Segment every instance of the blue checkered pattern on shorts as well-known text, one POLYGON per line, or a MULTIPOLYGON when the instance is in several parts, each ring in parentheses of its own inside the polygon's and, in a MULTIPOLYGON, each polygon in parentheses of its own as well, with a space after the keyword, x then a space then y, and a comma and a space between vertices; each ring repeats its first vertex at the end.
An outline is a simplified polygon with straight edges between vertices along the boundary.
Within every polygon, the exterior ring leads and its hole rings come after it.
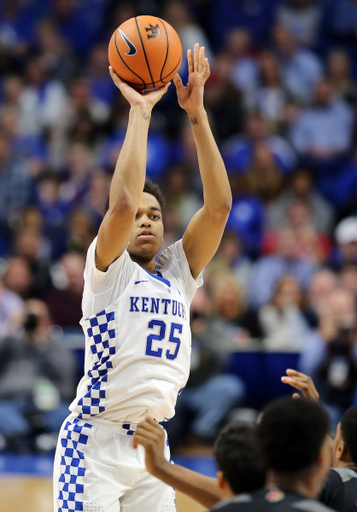
POLYGON ((109 311, 104 310, 91 317, 86 319, 87 326, 87 340, 91 351, 96 361, 93 366, 88 372, 90 379, 90 385, 88 385, 88 390, 86 394, 78 400, 78 404, 83 412, 79 414, 79 418, 92 417, 105 411, 106 385, 108 378, 108 372, 113 366, 110 357, 115 354, 115 330, 113 326, 115 315, 114 311, 109 311))
POLYGON ((79 424, 79 420, 75 419, 72 421, 67 421, 61 437, 61 475, 59 481, 58 512, 68 512, 83 511, 84 493, 84 478, 86 469, 84 463, 84 454, 81 450, 81 447, 86 445, 88 440, 88 429, 92 428, 91 424, 83 423, 79 424))

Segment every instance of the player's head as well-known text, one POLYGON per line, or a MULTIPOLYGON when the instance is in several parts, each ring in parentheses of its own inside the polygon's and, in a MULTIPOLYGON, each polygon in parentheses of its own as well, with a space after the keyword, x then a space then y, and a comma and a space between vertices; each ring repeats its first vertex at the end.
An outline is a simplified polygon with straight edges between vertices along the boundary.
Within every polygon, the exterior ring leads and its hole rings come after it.
POLYGON ((333 445, 333 466, 336 467, 342 466, 345 464, 353 464, 357 465, 357 406, 353 406, 346 411, 337 427, 335 439, 333 445))
POLYGON ((309 494, 312 498, 317 494, 330 466, 330 456, 328 440, 328 434, 329 422, 327 413, 318 403, 305 399, 286 398, 273 403, 266 408, 257 429, 257 433, 261 450, 268 469, 268 474, 273 480, 282 477, 287 477, 296 482, 303 481, 307 484, 309 494))
POLYGON ((129 253, 136 261, 141 262, 150 261, 161 249, 163 238, 163 220, 162 218, 165 201, 159 186, 147 180, 141 195, 140 204, 138 209, 130 238, 130 242, 128 248, 129 253))
POLYGON ((228 424, 221 432, 216 441, 214 453, 219 470, 218 477, 220 487, 224 492, 224 488, 228 483, 230 494, 239 494, 252 492, 263 487, 265 482, 265 468, 258 447, 255 425, 243 422, 228 424))

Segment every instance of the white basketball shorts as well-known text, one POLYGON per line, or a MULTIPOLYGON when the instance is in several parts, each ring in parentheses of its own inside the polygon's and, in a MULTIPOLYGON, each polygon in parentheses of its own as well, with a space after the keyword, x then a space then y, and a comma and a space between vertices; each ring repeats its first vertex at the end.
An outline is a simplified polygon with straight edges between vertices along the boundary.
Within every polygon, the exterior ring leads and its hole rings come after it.
MULTIPOLYGON (((71 414, 65 421, 61 428, 56 450, 54 466, 54 512, 73 512, 77 511, 92 512, 176 512, 175 490, 148 473, 145 466, 145 449, 140 445, 135 451, 132 446, 133 436, 136 426, 128 424, 108 425, 93 421, 87 422, 71 414)), ((165 456, 170 461, 170 450, 166 443, 165 456)))

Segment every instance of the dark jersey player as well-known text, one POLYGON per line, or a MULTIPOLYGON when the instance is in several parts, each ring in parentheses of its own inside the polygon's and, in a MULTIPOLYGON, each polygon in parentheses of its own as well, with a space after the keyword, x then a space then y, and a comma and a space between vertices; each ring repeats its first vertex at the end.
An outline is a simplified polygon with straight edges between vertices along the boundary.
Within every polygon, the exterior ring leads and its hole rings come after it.
MULTIPOLYGON (((329 471, 328 476, 319 497, 319 501, 339 512, 357 512, 357 406, 353 406, 346 411, 337 427, 336 434, 333 445, 333 468, 329 471)), ((288 377, 283 377, 282 381, 302 391, 305 397, 317 401, 319 400, 319 396, 312 379, 308 376, 294 370, 287 370, 288 377)))
POLYGON ((266 408, 257 429, 259 445, 267 467, 267 479, 265 488, 250 494, 241 495, 219 503, 211 510, 222 512, 285 512, 290 511, 325 512, 332 510, 314 499, 318 494, 329 469, 330 459, 330 445, 328 435, 329 420, 326 413, 320 405, 310 400, 297 400, 289 398, 274 403, 266 408))

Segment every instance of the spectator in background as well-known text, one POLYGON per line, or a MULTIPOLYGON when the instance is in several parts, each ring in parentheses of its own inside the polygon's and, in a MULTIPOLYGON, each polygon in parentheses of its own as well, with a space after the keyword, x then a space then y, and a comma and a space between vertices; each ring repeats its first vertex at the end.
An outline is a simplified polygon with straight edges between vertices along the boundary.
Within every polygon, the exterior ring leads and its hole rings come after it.
POLYGON ((24 164, 25 161, 30 176, 35 177, 43 170, 47 154, 46 147, 42 138, 37 134, 21 134, 19 128, 19 109, 12 105, 4 105, 0 111, 0 130, 9 138, 8 142, 11 148, 11 152, 19 163, 24 164))
POLYGON ((15 155, 11 152, 11 143, 8 137, 0 132, 0 230, 3 230, 5 237, 8 229, 19 217, 23 208, 26 206, 29 196, 30 179, 26 165, 22 162, 17 160, 15 155))
POLYGON ((314 379, 318 390, 323 401, 330 406, 333 412, 333 423, 337 424, 343 410, 347 409, 351 405, 357 382, 357 315, 355 297, 349 290, 342 288, 335 288, 326 298, 319 310, 319 328, 306 339, 306 344, 301 357, 300 366, 302 371, 314 379))
POLYGON ((90 244, 95 237, 96 233, 92 215, 85 209, 74 209, 71 214, 68 220, 66 244, 68 251, 75 252, 84 255, 86 254, 90 244))
POLYGON ((77 56, 71 49, 71 46, 61 37, 55 24, 52 19, 44 19, 37 25, 35 37, 35 48, 37 53, 40 54, 45 67, 48 71, 52 78, 66 84, 72 79, 77 72, 79 64, 77 56))
POLYGON ((13 334, 16 332, 22 321, 22 316, 24 308, 24 303, 19 295, 7 289, 1 277, 0 278, 0 339, 13 334))
POLYGON ((41 232, 28 227, 21 230, 16 236, 14 240, 14 253, 21 258, 25 259, 29 265, 32 278, 30 288, 28 292, 29 296, 43 299, 44 296, 50 286, 50 261, 51 249, 48 240, 43 236, 41 232))
POLYGON ((312 277, 310 281, 307 293, 307 302, 305 312, 305 316, 307 319, 311 328, 317 328, 319 324, 319 317, 326 299, 330 294, 338 285, 338 279, 336 274, 329 269, 325 268, 317 271, 312 277))
POLYGON ((105 4, 104 2, 93 2, 90 0, 84 0, 80 2, 74 2, 71 0, 52 0, 51 5, 52 11, 51 16, 57 27, 61 38, 65 40, 73 50, 83 58, 94 44, 98 38, 103 20, 105 4))
POLYGON ((265 209, 262 201, 258 198, 251 194, 248 185, 246 174, 241 174, 231 173, 229 176, 233 197, 233 203, 231 212, 227 224, 226 228, 234 232, 241 241, 244 254, 250 257, 256 258, 260 253, 263 234, 265 209))
POLYGON ((84 280, 83 279, 85 260, 82 254, 66 253, 61 259, 59 268, 57 270, 54 283, 55 287, 49 292, 46 298, 50 313, 54 323, 65 328, 79 328, 79 322, 82 316, 82 311, 81 306, 84 280))
POLYGON ((341 157, 345 156, 351 146, 352 138, 352 132, 354 116, 350 106, 342 100, 334 97, 332 87, 330 83, 327 79, 323 79, 316 83, 314 103, 311 107, 303 110, 292 128, 291 137, 292 144, 299 153, 320 169, 320 167, 323 172, 328 164, 333 164, 341 157))
POLYGON ((282 119, 283 113, 283 108, 287 98, 286 92, 283 86, 282 78, 280 68, 277 60, 273 54, 268 52, 263 52, 259 59, 259 83, 257 89, 252 93, 250 101, 252 108, 260 112, 262 116, 270 125, 273 131, 278 122, 282 119))
POLYGON ((316 265, 312 262, 302 260, 299 256, 294 232, 290 229, 283 229, 279 231, 279 235, 276 253, 271 255, 265 256, 256 262, 252 271, 252 277, 250 291, 250 299, 253 306, 258 307, 264 304, 270 300, 277 282, 283 275, 293 275, 304 292, 307 288, 311 278, 316 270, 316 265))
POLYGON ((252 265, 248 257, 243 254, 243 249, 242 244, 238 236, 233 231, 226 229, 225 233, 224 233, 219 247, 215 256, 206 268, 205 275, 205 282, 209 289, 211 284, 211 283, 222 275, 230 273, 234 274, 234 278, 238 283, 241 290, 243 298, 247 303, 249 282, 252 265))
MULTIPOLYGON (((212 325, 224 332, 225 344, 225 348, 222 342, 222 347, 231 351, 238 347, 245 347, 249 345, 250 339, 257 339, 262 337, 263 333, 255 308, 249 308, 244 296, 244 293, 233 273, 217 274, 211 284, 213 305, 212 314, 213 314, 212 325)), ((211 344, 216 345, 221 342, 219 336, 215 342, 212 338, 211 344)))
POLYGON ((214 47, 218 51, 222 49, 224 42, 224 35, 234 28, 239 28, 243 27, 251 33, 253 40, 260 44, 265 41, 273 18, 273 9, 274 1, 266 0, 256 0, 253 5, 250 1, 222 0, 217 0, 213 2, 210 14, 210 23, 209 32, 214 43, 214 47))
POLYGON ((32 278, 30 266, 28 262, 24 257, 20 256, 13 256, 8 260, 5 273, 3 277, 3 282, 7 289, 21 297, 24 300, 30 297, 30 291, 32 283, 32 278))
POLYGON ((296 156, 290 145, 282 138, 276 135, 270 135, 268 125, 260 113, 252 112, 247 114, 245 121, 245 127, 244 134, 233 137, 227 141, 224 155, 228 171, 233 172, 240 172, 246 169, 251 165, 253 158, 253 151, 257 143, 264 143, 268 148, 275 160, 276 164, 283 174, 289 173, 293 168, 296 162, 296 156))
POLYGON ((340 285, 344 288, 352 292, 355 298, 357 305, 357 264, 346 264, 341 270, 339 274, 340 285))
MULTIPOLYGON (((329 237, 326 234, 318 232, 314 227, 312 220, 312 213, 309 204, 303 200, 297 198, 292 201, 285 212, 286 217, 285 222, 285 226, 292 230, 295 236, 298 254, 299 258, 303 260, 319 263, 325 262, 329 257, 331 245, 329 237)), ((272 252, 276 249, 277 237, 277 232, 273 230, 268 230, 265 234, 264 245, 263 249, 267 252, 272 252)))
POLYGON ((114 100, 116 91, 115 86, 108 73, 108 45, 103 43, 97 43, 92 49, 89 58, 89 67, 87 73, 91 97, 96 100, 104 103, 110 107, 114 100))
POLYGON ((276 14, 278 23, 286 26, 294 35, 299 44, 308 47, 314 48, 317 42, 317 38, 320 26, 321 18, 321 4, 316 0, 284 0, 277 10, 276 14))
POLYGON ((23 88, 23 80, 19 76, 12 74, 5 76, 2 81, 2 97, 1 99, 4 106, 10 106, 15 107, 17 110, 19 106, 19 101, 23 88))
POLYGON ((167 202, 173 209, 177 224, 177 229, 179 233, 183 233, 186 226, 197 210, 201 207, 202 203, 192 191, 192 179, 190 176, 189 171, 182 166, 174 166, 169 168, 165 177, 165 197, 167 202))
POLYGON ((327 76, 332 87, 335 95, 350 104, 355 106, 357 99, 357 86, 356 82, 351 75, 351 61, 349 55, 345 52, 341 50, 333 50, 328 54, 327 67, 327 76))
POLYGON ((50 79, 43 59, 39 56, 35 56, 27 61, 26 70, 26 78, 27 82, 19 98, 20 118, 20 132, 27 135, 32 134, 42 134, 51 129, 63 118, 67 103, 67 94, 63 84, 56 80, 50 79))
POLYGON ((321 178, 318 183, 322 194, 327 198, 337 211, 340 217, 344 217, 352 214, 357 214, 356 206, 357 190, 357 150, 354 149, 353 155, 334 172, 330 172, 323 181, 321 178))
POLYGON ((191 16, 188 6, 184 1, 171 0, 164 3, 163 17, 177 32, 181 41, 183 52, 183 61, 179 71, 180 75, 187 76, 187 53, 188 49, 192 49, 196 43, 205 47, 205 54, 213 68, 214 66, 214 58, 210 46, 210 42, 205 33, 199 25, 195 23, 191 16))
POLYGON ((268 226, 274 229, 278 229, 285 226, 286 220, 286 213, 293 201, 298 199, 305 202, 309 207, 311 214, 311 220, 314 227, 318 232, 326 234, 331 232, 334 221, 334 214, 333 209, 329 204, 313 187, 313 177, 311 172, 307 168, 299 167, 291 177, 291 185, 285 189, 279 197, 269 206, 268 215, 268 226))
POLYGON ((296 100, 303 103, 310 103, 313 97, 315 85, 322 75, 323 71, 322 63, 314 53, 304 48, 299 47, 296 36, 291 29, 286 25, 278 24, 273 28, 272 35, 275 50, 281 70, 285 88, 287 92, 296 100))
POLYGON ((339 222, 335 230, 335 237, 337 244, 331 256, 331 264, 335 269, 340 270, 345 265, 350 263, 355 264, 357 261, 357 217, 348 217, 339 222))
POLYGON ((91 148, 82 143, 74 142, 68 148, 64 169, 65 177, 60 188, 60 196, 63 201, 69 203, 72 208, 83 204, 84 198, 89 186, 89 181, 94 165, 94 156, 91 148))
POLYGON ((307 323, 302 312, 302 293, 298 283, 294 277, 290 276, 284 276, 278 280, 272 297, 270 302, 261 307, 258 314, 260 323, 264 337, 264 347, 270 350, 283 351, 293 351, 298 352, 303 348, 308 329, 307 323))
POLYGON ((232 61, 232 80, 237 89, 243 92, 245 96, 257 89, 258 83, 258 65, 254 54, 252 50, 252 42, 250 32, 246 29, 242 27, 240 28, 234 28, 226 35, 226 45, 224 51, 227 56, 229 56, 232 61))
POLYGON ((253 150, 253 157, 251 165, 246 170, 246 176, 247 186, 249 193, 263 201, 266 204, 268 204, 277 198, 282 187, 282 179, 281 170, 277 164, 276 160, 270 151, 268 145, 261 143, 257 143, 253 150))
MULTIPOLYGON (((33 448, 32 436, 44 433, 57 435, 59 428, 68 414, 68 406, 74 395, 76 377, 75 364, 72 353, 60 343, 51 338, 51 322, 46 304, 38 300, 28 300, 26 304, 25 317, 23 321, 23 332, 1 339, 0 344, 0 371, 2 377, 0 383, 0 433, 5 439, 7 447, 22 450, 33 448)), ((36 447, 41 447, 40 442, 36 447)))
POLYGON ((241 94, 232 80, 232 60, 227 54, 223 53, 216 58, 215 70, 207 84, 207 89, 205 93, 205 104, 209 114, 210 118, 213 122, 213 128, 219 142, 224 141, 237 133, 241 132, 242 126, 243 108, 241 94))
POLYGON ((56 173, 49 171, 42 174, 39 178, 35 192, 35 196, 33 203, 40 213, 43 220, 43 232, 52 247, 50 249, 52 258, 57 258, 65 251, 65 238, 66 234, 65 229, 67 220, 70 210, 70 201, 61 198, 61 186, 62 180, 60 176, 56 173))
POLYGON ((84 198, 83 205, 84 210, 91 216, 94 225, 99 227, 106 209, 106 205, 109 197, 110 180, 110 176, 102 170, 98 169, 91 175, 90 180, 89 187, 84 198))
POLYGON ((174 450, 181 444, 190 433, 198 437, 200 441, 212 443, 216 437, 219 427, 229 411, 243 399, 245 392, 244 385, 237 376, 224 373, 224 365, 229 353, 229 346, 233 344, 230 338, 231 333, 213 324, 210 318, 210 308, 209 299, 203 287, 197 291, 191 305, 192 351, 190 376, 186 386, 178 398, 175 410, 175 415, 166 425, 170 439, 170 447, 174 450))

